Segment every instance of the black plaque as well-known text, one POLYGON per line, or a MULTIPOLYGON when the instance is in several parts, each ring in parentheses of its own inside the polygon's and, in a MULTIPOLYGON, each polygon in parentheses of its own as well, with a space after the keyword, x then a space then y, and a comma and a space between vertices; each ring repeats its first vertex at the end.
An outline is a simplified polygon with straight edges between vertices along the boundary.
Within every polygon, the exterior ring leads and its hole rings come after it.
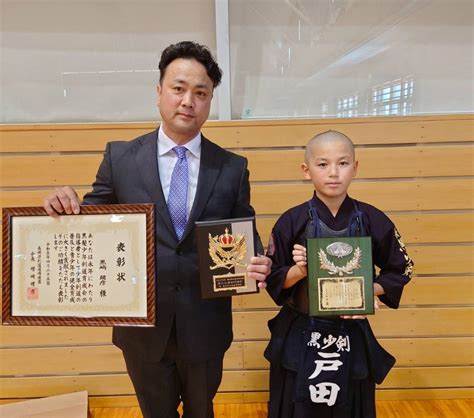
POLYGON ((203 298, 225 297, 260 292, 256 280, 247 277, 246 267, 256 252, 255 218, 241 218, 216 221, 196 222, 196 230, 199 258, 201 293, 203 298))

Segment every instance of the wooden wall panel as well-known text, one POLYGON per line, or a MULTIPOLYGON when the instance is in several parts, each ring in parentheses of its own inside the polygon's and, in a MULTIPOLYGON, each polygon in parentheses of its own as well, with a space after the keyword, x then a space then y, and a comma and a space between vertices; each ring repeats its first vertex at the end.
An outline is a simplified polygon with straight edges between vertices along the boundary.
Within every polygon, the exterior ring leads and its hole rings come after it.
POLYGON ((15 348, 2 350, 2 362, 0 362, 0 375, 4 376, 8 375, 12 376, 19 375, 27 376, 30 375, 69 374, 69 375, 83 373, 93 374, 100 373, 109 373, 126 372, 125 365, 121 350, 110 344, 103 346, 87 346, 36 348, 15 348), (28 358, 28 362, 24 361, 28 358))
POLYGON ((473 385, 472 374, 474 371, 472 366, 464 367, 428 367, 402 368, 394 369, 389 374, 385 380, 380 386, 382 388, 415 388, 426 387, 433 388, 456 387, 468 387, 473 385))
MULTIPOLYGON (((418 213, 398 214, 394 214, 388 213, 389 218, 393 221, 401 235, 405 244, 418 243, 451 243, 455 242, 459 243, 464 242, 469 243, 474 241, 474 215, 468 212, 460 213, 438 213, 416 212, 418 213)), ((278 218, 271 215, 267 217, 257 217, 257 229, 263 241, 264 245, 268 242, 268 238, 274 225, 278 218)))
POLYGON ((4 153, 34 153, 43 152, 50 153, 65 152, 104 151, 107 142, 115 140, 129 140, 144 134, 154 129, 157 124, 144 124, 110 125, 100 124, 72 125, 30 125, 8 126, 0 126, 0 147, 4 153))
MULTIPOLYGON (((427 400, 436 399, 440 402, 444 399, 448 402, 452 403, 457 402, 455 399, 472 398, 462 402, 468 402, 472 403, 473 393, 472 389, 459 388, 441 389, 377 389, 376 396, 377 401, 396 400, 425 400, 421 402, 427 402, 427 400)), ((214 399, 214 404, 264 403, 268 401, 268 391, 259 391, 257 392, 219 392, 214 399)), ((92 408, 123 407, 137 407, 138 403, 135 396, 130 395, 121 397, 113 396, 98 396, 89 398, 90 406, 92 408)), ((458 417, 462 416, 462 413, 454 416, 458 417)), ((0 400, 1 404, 5 400, 0 400)), ((16 400, 6 400, 11 402, 16 400)))
MULTIPOLYGON (((374 316, 368 317, 377 337, 425 337, 448 336, 467 336, 472 335, 474 315, 473 307, 437 307, 435 308, 400 308, 396 310, 385 308, 378 310, 374 316)), ((266 323, 277 314, 277 310, 269 311, 247 311, 234 313, 234 339, 239 340, 251 340, 266 339, 270 336, 266 323)))
MULTIPOLYGON (((397 359, 395 367, 422 366, 468 366, 473 364, 474 360, 474 339, 471 337, 435 338, 421 338, 417 339, 407 338, 380 338, 379 343, 397 359)), ((262 356, 268 341, 245 341, 243 345, 244 368, 249 369, 262 369, 268 367, 268 361, 262 356)))
MULTIPOLYGON (((437 308, 401 308, 394 310, 383 308, 378 310, 374 316, 369 319, 377 336, 388 337, 397 336, 401 337, 422 336, 422 337, 443 335, 456 336, 467 336, 472 334, 473 318, 473 311, 471 307, 441 307, 437 308)), ((79 344, 108 344, 111 340, 111 332, 109 328, 40 327, 28 327, 25 333, 25 327, 2 326, 0 334, 3 348, 12 348, 26 346, 33 346, 37 347, 62 345, 71 346, 79 344)), ((234 312, 234 340, 239 341, 265 339, 269 337, 267 322, 277 314, 278 308, 267 310, 260 310, 238 311, 234 312)))
MULTIPOLYGON (((447 399, 446 402, 457 402, 452 400, 466 398, 470 398, 465 402, 472 402, 473 394, 473 389, 457 388, 442 389, 432 388, 427 389, 378 389, 376 392, 376 401, 397 400, 424 400, 423 402, 433 399, 440 400, 447 399)), ((214 403, 219 404, 260 403, 268 401, 268 391, 259 391, 257 392, 219 392, 214 399, 214 403)), ((139 405, 134 395, 117 397, 115 396, 98 396, 89 398, 91 408, 122 407, 134 407, 139 405)), ((459 414, 456 417, 463 415, 459 414)))
MULTIPOLYGON (((472 146, 464 144, 447 146, 414 146, 389 149, 383 148, 361 148, 356 151, 359 164, 357 178, 364 179, 435 177, 455 175, 460 176, 470 175, 472 162, 474 157, 472 146)), ((0 156, 0 161, 2 168, 2 177, 0 181, 0 187, 32 186, 89 185, 94 180, 98 165, 102 159, 102 153, 56 155, 38 154, 15 155, 7 154, 0 156)), ((295 149, 252 151, 240 151, 239 153, 248 158, 251 181, 292 181, 303 180, 301 165, 304 159, 304 149, 295 149)))
MULTIPOLYGON (((87 390, 90 396, 99 396, 119 394, 124 395, 133 394, 133 388, 128 376, 124 374, 80 375, 69 378, 62 376, 3 378, 0 390, 0 397, 4 398, 23 397, 40 397, 49 396, 76 391, 87 390)), ((421 367, 393 369, 380 387, 389 389, 398 388, 418 388, 422 387, 431 388, 454 387, 463 388, 471 385, 473 368, 468 367, 421 367)), ((220 388, 220 392, 255 391, 268 391, 268 370, 248 370, 246 371, 224 371, 223 378, 220 388)))
MULTIPOLYGON (((422 276, 415 276, 411 281, 404 289, 400 306, 416 306, 420 307, 424 306, 443 305, 468 305, 472 302, 474 291, 474 276, 468 275, 466 276, 444 276, 438 277, 422 276)), ((273 309, 278 308, 266 291, 258 294, 241 296, 234 298, 233 305, 234 309, 241 309, 248 310, 262 308, 268 308, 273 309)))
MULTIPOLYGON (((311 137, 318 133, 330 130, 338 130, 349 136, 356 145, 365 144, 412 144, 425 143, 468 142, 474 140, 474 123, 472 115, 457 115, 441 116, 431 116, 380 118, 367 118, 299 120, 240 121, 222 122, 207 122, 203 128, 204 134, 226 148, 247 148, 304 146, 311 137)), ((126 123, 128 124, 9 125, 0 126, 0 149, 4 152, 100 151, 104 149, 106 142, 114 140, 129 140, 156 129, 157 123, 126 123)))
MULTIPOLYGON (((356 148, 356 158, 359 162, 357 178, 376 178, 435 177, 455 175, 457 176, 470 175, 472 170, 473 149, 471 145, 463 144, 463 145, 395 147, 390 149, 378 147, 370 148, 356 148)), ((304 161, 304 152, 303 147, 299 149, 290 149, 267 151, 243 151, 238 153, 248 158, 249 162, 249 169, 252 181, 272 181, 303 180, 301 166, 304 161)))
MULTIPOLYGON (((474 216, 470 213, 450 213, 452 214, 441 213, 431 214, 424 213, 420 214, 392 215, 390 217, 397 227, 405 244, 420 243, 470 243, 474 241, 474 216)), ((18 206, 41 206, 44 192, 38 193, 36 201, 34 195, 32 198, 32 192, 11 192, 10 196, 16 194, 10 202, 5 201, 3 207, 18 206), (23 201, 20 195, 24 196, 27 200, 23 201)), ((257 228, 264 245, 268 242, 271 229, 278 219, 274 216, 268 217, 257 217, 257 228)), ((86 191, 79 190, 80 194, 86 191)))
POLYGON ((474 399, 474 391, 471 386, 466 388, 432 388, 410 389, 378 389, 376 392, 376 400, 397 400, 402 399, 411 400, 422 399, 426 400, 433 399, 459 399, 463 398, 474 399))
POLYGON ((54 396, 55 395, 78 391, 87 390, 89 396, 106 395, 130 395, 134 393, 133 388, 127 373, 109 375, 105 374, 85 375, 53 376, 55 375, 36 377, 10 377, 2 378, 2 383, 0 387, 0 398, 24 398, 54 396))
POLYGON ((0 187, 27 187, 48 186, 51 188, 66 185, 86 185, 90 184, 94 181, 96 172, 102 158, 100 155, 63 155, 57 156, 33 155, 26 156, 5 156, 1 157, 2 171, 2 176, 0 182, 0 187))
POLYGON ((410 255, 416 264, 415 268, 417 274, 455 274, 470 273, 474 271, 474 259, 472 256, 472 245, 458 245, 421 246, 409 246, 410 255))
POLYGON ((405 305, 467 305, 472 304, 474 291, 474 278, 471 274, 467 276, 462 276, 422 277, 414 277, 410 283, 410 285, 405 287, 401 303, 405 305))
MULTIPOLYGON (((73 346, 71 347, 57 346, 34 348, 14 348, 2 350, 2 360, 0 364, 0 376, 10 376, 21 375, 26 376, 56 374, 83 374, 106 373, 126 373, 125 363, 120 349, 110 343, 106 345, 73 346)), ((243 369, 243 342, 233 342, 225 356, 224 365, 225 369, 243 369)))
MULTIPOLYGON (((223 146, 248 157, 252 186, 252 202, 257 212, 257 225, 265 244, 273 224, 284 210, 308 200, 312 194, 312 186, 302 180, 300 168, 304 146, 313 135, 330 129, 343 131, 353 139, 360 164, 358 174, 350 189, 350 195, 384 210, 396 224, 416 265, 414 278, 405 290, 399 310, 383 307, 369 320, 382 344, 398 358, 397 364, 377 393, 378 399, 411 399, 473 396, 472 364, 473 360, 474 228, 473 201, 474 115, 413 117, 305 120, 208 122, 203 129, 204 134, 223 146)), ((111 345, 111 328, 49 327, 4 327, 0 328, 0 400, 45 396, 86 389, 97 402, 136 402, 119 350, 111 345)), ((129 124, 9 125, 0 126, 0 203, 1 207, 24 206, 40 206, 44 197, 52 188, 66 184, 73 185, 81 196, 90 189, 106 143, 111 140, 128 140, 155 129, 156 123, 129 124)), ((265 292, 233 298, 235 340, 225 357, 225 372, 217 401, 257 402, 268 399, 268 365, 262 354, 268 338, 267 322, 279 309, 265 292)))
MULTIPOLYGON (((402 211, 465 210, 471 210, 473 202, 472 192, 474 188, 474 184, 471 178, 431 180, 409 180, 384 182, 378 181, 354 181, 349 190, 350 195, 357 200, 369 203, 384 211, 402 211)), ((310 185, 297 183, 291 184, 262 184, 258 183, 252 186, 252 203, 257 213, 264 215, 279 214, 291 207, 295 206, 310 199, 313 191, 310 185)))
MULTIPOLYGON (((361 201, 369 202, 384 211, 426 211, 469 210, 473 199, 470 194, 474 189, 473 180, 464 178, 455 180, 423 180, 418 182, 411 180, 386 182, 364 181, 355 182, 351 185, 350 192, 351 196, 361 201), (443 196, 442 200, 439 196, 443 196)), ((272 184, 254 183, 252 187, 252 204, 259 215, 279 215, 289 208, 311 199, 313 188, 308 184, 301 183, 287 184, 272 184)), ((0 203, 2 207, 25 206, 41 206, 43 199, 54 187, 29 190, 4 188, 0 193, 0 203)), ((92 188, 89 187, 77 187, 76 190, 81 197, 92 188)))
MULTIPOLYGON (((44 197, 54 189, 54 187, 49 187, 47 188, 43 188, 27 190, 20 188, 15 190, 7 189, 0 190, 0 203, 1 207, 19 207, 38 206, 42 206, 44 197)), ((75 189, 82 200, 83 195, 89 191, 92 187, 76 187, 75 189)))
MULTIPOLYGON (((424 243, 470 243, 474 241, 474 216, 470 213, 440 213, 438 212, 434 214, 426 213, 404 214, 389 215, 399 231, 405 244, 424 243)), ((34 192, 7 192, 9 195, 2 195, 7 199, 2 201, 0 191, 0 204, 5 203, 3 207, 16 206, 38 206, 42 204, 42 199, 45 195, 44 192, 32 194, 34 192), (28 200, 23 201, 22 196, 28 200)), ((272 229, 278 218, 274 216, 265 217, 257 215, 257 228, 263 243, 266 246, 272 229)), ((78 191, 82 194, 82 189, 78 191)))
POLYGON ((55 346, 63 346, 70 347, 88 344, 95 345, 99 345, 111 343, 112 329, 109 327, 45 327, 31 326, 27 327, 17 326, 0 326, 0 348, 42 347, 55 346))

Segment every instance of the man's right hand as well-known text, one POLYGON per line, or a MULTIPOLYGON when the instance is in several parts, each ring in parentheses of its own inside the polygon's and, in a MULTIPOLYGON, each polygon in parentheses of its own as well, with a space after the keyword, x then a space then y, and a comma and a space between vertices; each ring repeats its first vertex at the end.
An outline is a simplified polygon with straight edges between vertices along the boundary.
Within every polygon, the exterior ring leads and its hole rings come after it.
POLYGON ((44 198, 43 205, 46 211, 50 216, 54 217, 58 217, 59 214, 80 214, 80 201, 77 194, 74 189, 69 186, 65 186, 63 187, 57 188, 44 198))

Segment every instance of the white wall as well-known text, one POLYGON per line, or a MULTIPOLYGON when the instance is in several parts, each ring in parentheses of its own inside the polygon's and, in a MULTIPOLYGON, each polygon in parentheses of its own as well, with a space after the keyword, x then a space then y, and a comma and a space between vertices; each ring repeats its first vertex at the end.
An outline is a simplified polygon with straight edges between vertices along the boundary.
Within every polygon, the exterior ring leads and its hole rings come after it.
MULTIPOLYGON (((231 74, 223 75, 231 78, 232 118, 327 117, 348 115, 338 109, 338 100, 357 96, 357 106, 351 110, 353 116, 374 115, 373 91, 376 86, 407 78, 413 81, 413 93, 409 98, 410 106, 405 113, 392 109, 392 114, 473 113, 473 2, 467 0, 229 0, 231 74)), ((158 77, 157 67, 161 50, 171 43, 188 38, 206 44, 215 52, 216 46, 214 0, 1 0, 0 123, 143 121, 159 119, 155 103, 155 87, 158 77)), ((211 120, 218 117, 217 99, 213 101, 211 120)))
MULTIPOLYGON (((157 120, 159 115, 155 103, 156 86, 159 75, 157 71, 161 50, 170 44, 182 40, 194 40, 207 45, 215 52, 215 21, 213 0, 171 0, 167 1, 127 0, 0 0, 1 28, 1 109, 0 122, 6 123, 23 122, 86 122, 109 121, 136 121, 157 120)), ((211 116, 216 117, 216 104, 211 111, 211 116)))
POLYGON ((414 86, 411 114, 451 113, 472 112, 474 108, 473 95, 473 2, 468 0, 289 0, 279 2, 242 0, 231 2, 232 106, 234 118, 247 117, 338 116, 337 99, 355 95, 359 96, 357 116, 372 115, 371 97, 375 85, 411 76, 414 86))

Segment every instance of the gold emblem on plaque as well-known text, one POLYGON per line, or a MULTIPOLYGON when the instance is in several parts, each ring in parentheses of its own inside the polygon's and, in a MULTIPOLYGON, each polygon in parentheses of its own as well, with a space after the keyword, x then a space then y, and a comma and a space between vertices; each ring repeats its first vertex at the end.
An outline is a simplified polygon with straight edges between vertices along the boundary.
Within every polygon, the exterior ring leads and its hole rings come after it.
POLYGON ((224 234, 213 236, 209 233, 209 254, 215 265, 210 266, 210 271, 219 268, 225 268, 229 270, 234 267, 239 266, 246 266, 240 262, 245 258, 247 250, 245 234, 239 235, 230 235, 227 227, 224 234))
MULTIPOLYGON (((362 253, 358 246, 354 251, 353 257, 343 266, 337 266, 327 258, 326 252, 322 249, 319 250, 318 255, 320 263, 320 269, 327 270, 330 275, 336 275, 343 276, 343 274, 351 275, 355 269, 360 268, 360 265, 362 253)), ((351 245, 344 243, 337 242, 329 245, 326 250, 329 254, 341 258, 352 253, 352 247, 351 245)))

